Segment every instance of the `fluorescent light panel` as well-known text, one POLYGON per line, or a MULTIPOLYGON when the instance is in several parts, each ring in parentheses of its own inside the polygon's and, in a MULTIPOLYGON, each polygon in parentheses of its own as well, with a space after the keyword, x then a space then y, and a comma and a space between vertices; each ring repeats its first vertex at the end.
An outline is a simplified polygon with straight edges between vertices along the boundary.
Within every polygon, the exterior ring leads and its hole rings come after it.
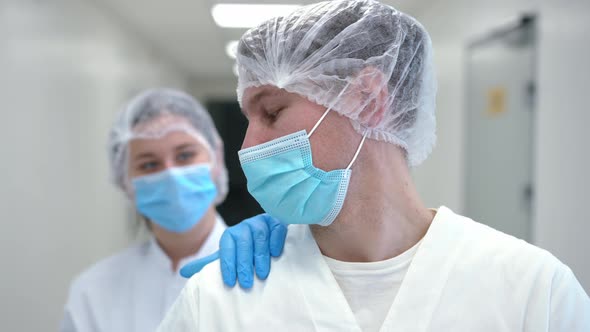
POLYGON ((239 72, 237 63, 234 63, 232 67, 232 71, 235 76, 237 77, 239 76, 239 72))
POLYGON ((235 40, 228 42, 225 49, 226 53, 230 58, 235 59, 237 54, 237 49, 239 41, 238 40, 235 40))
POLYGON ((224 28, 248 28, 256 26, 269 19, 277 16, 281 16, 289 14, 301 6, 299 5, 275 4, 217 4, 212 7, 211 12, 214 20, 217 25, 224 28))

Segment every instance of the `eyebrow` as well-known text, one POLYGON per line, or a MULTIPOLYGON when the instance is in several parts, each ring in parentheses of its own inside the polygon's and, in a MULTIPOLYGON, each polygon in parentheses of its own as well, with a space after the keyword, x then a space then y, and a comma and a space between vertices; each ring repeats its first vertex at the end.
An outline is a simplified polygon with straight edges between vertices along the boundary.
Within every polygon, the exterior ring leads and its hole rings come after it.
MULTIPOLYGON (((268 96, 272 96, 281 94, 281 90, 275 91, 267 88, 262 90, 257 93, 249 100, 247 105, 244 106, 249 106, 253 104, 257 103, 263 98, 268 96)), ((246 113, 244 109, 247 107, 242 107, 241 110, 244 115, 247 115, 247 111, 246 113)))
POLYGON ((153 153, 149 152, 145 152, 145 153, 140 154, 134 157, 133 160, 136 161, 143 159, 152 158, 156 158, 156 157, 153 153))
MULTIPOLYGON (((157 158, 157 157, 154 153, 150 152, 146 152, 138 155, 133 158, 134 161, 138 161, 142 159, 146 159, 157 158)), ((174 148, 175 151, 180 151, 187 148, 193 147, 197 147, 197 143, 184 143, 174 148)))
POLYGON ((182 150, 186 148, 193 147, 197 147, 199 146, 195 143, 185 143, 175 147, 176 152, 177 151, 182 150))

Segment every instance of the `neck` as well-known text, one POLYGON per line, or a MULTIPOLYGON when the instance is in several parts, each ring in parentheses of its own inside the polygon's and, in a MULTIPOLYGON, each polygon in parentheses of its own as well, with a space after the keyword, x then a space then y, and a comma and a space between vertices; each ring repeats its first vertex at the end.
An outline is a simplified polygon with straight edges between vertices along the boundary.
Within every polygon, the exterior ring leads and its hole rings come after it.
POLYGON ((155 237, 159 245, 172 262, 171 270, 177 271, 179 263, 183 258, 196 254, 199 251, 213 229, 216 221, 216 211, 213 205, 195 226, 187 232, 183 233, 178 233, 170 232, 152 223, 152 229, 155 237))
POLYGON ((351 262, 371 262, 385 260, 399 255, 419 242, 425 234, 435 214, 423 205, 412 182, 410 174, 401 150, 390 144, 371 141, 363 150, 352 172, 347 196, 342 210, 332 225, 325 227, 314 225, 311 230, 318 245, 323 254, 334 259, 351 262), (401 151, 392 154, 390 150, 394 148, 401 151))

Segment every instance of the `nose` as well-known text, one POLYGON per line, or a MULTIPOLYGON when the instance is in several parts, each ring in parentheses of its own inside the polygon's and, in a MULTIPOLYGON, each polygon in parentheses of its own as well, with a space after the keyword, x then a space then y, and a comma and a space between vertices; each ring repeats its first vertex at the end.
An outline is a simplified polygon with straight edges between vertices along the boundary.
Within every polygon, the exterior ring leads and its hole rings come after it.
POLYGON ((174 159, 166 158, 163 163, 164 170, 168 170, 172 168, 176 167, 175 161, 174 159))
POLYGON ((261 134, 260 130, 257 130, 255 125, 250 122, 247 128, 241 148, 241 149, 245 149, 262 143, 260 135, 261 134))

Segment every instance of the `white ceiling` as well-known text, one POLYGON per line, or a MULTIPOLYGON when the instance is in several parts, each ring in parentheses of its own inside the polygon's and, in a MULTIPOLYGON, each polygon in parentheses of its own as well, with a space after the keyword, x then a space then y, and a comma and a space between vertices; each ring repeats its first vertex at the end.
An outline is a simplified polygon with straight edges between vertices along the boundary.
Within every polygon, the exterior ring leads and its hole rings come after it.
MULTIPOLYGON (((233 29, 219 28, 214 22, 210 13, 212 6, 216 3, 276 3, 305 4, 317 2, 313 0, 290 1, 286 0, 173 0, 93 0, 100 6, 104 8, 112 15, 145 42, 149 44, 161 55, 166 57, 182 70, 187 72, 192 76, 202 78, 219 78, 232 76, 232 67, 233 61, 225 53, 225 46, 228 41, 239 39, 246 29, 233 29)), ((411 15, 418 15, 421 8, 428 2, 433 0, 391 0, 384 1, 411 15)))

